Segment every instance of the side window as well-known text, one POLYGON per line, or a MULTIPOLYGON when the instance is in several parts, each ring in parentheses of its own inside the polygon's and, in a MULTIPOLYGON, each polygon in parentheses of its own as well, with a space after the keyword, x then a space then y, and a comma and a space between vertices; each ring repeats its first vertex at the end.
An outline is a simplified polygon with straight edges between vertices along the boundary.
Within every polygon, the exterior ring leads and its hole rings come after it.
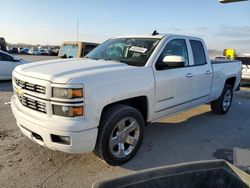
POLYGON ((206 58, 204 48, 201 42, 196 40, 190 40, 190 42, 193 54, 194 64, 195 65, 203 65, 207 63, 206 60, 206 58))
POLYGON ((188 54, 186 43, 184 39, 174 39, 168 43, 165 47, 163 51, 157 61, 156 65, 156 69, 158 70, 174 68, 178 68, 178 65, 177 67, 173 66, 169 66, 164 63, 163 61, 164 57, 169 56, 179 56, 183 57, 185 62, 184 61, 184 66, 188 66, 189 65, 188 54))
POLYGON ((0 53, 0 61, 13 61, 13 58, 10 56, 3 53, 0 53))
POLYGON ((97 45, 86 45, 84 49, 83 48, 84 53, 83 51, 83 56, 87 55, 90 51, 94 49, 97 45))

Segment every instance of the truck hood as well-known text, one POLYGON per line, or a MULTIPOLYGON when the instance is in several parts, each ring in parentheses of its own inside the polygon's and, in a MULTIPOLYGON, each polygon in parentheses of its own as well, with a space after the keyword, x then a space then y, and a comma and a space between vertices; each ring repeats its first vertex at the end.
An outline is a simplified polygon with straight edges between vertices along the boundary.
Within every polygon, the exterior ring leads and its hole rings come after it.
POLYGON ((61 60, 63 59, 55 60, 44 61, 26 64, 16 67, 15 72, 27 76, 41 79, 53 82, 54 83, 66 83, 72 78, 80 77, 107 72, 130 68, 132 67, 122 63, 112 61, 100 60, 93 60, 84 58, 84 59, 80 58, 70 59, 61 60))

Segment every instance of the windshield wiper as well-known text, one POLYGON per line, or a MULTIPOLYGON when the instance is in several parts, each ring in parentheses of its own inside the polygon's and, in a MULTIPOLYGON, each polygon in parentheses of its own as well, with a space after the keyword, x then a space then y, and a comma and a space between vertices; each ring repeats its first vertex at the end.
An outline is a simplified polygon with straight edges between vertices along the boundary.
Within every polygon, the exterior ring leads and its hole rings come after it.
POLYGON ((95 58, 86 56, 83 58, 93 59, 94 60, 98 60, 111 61, 115 61, 120 63, 124 63, 127 64, 127 62, 120 60, 109 58, 95 58))
POLYGON ((84 58, 96 60, 100 60, 98 58, 94 58, 86 56, 84 58))
POLYGON ((109 58, 102 58, 103 60, 108 61, 114 61, 127 64, 126 62, 121 60, 109 58))

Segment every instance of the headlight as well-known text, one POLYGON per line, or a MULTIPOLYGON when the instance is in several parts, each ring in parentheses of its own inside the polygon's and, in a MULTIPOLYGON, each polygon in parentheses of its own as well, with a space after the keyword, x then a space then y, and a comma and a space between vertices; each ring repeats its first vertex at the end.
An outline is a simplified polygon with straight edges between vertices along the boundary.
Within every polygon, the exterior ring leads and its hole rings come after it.
POLYGON ((79 98, 83 98, 83 89, 81 88, 60 88, 54 87, 52 91, 52 96, 55 98, 70 99, 79 98))
POLYGON ((67 117, 71 117, 82 116, 84 115, 84 110, 83 106, 65 106, 57 105, 53 105, 53 114, 55 115, 67 117))

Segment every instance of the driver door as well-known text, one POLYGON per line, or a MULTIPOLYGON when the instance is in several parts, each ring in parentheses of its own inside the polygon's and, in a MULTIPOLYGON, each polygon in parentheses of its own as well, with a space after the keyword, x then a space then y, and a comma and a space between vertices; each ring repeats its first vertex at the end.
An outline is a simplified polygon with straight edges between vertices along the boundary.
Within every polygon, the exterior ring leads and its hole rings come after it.
POLYGON ((167 43, 156 63, 155 80, 156 80, 155 101, 155 119, 156 119, 181 111, 190 107, 191 103, 190 101, 192 97, 192 80, 191 67, 189 67, 189 63, 188 50, 185 39, 173 39, 168 42, 167 43), (182 56, 185 60, 183 67, 168 67, 160 66, 163 62, 164 57, 169 56, 182 56))

